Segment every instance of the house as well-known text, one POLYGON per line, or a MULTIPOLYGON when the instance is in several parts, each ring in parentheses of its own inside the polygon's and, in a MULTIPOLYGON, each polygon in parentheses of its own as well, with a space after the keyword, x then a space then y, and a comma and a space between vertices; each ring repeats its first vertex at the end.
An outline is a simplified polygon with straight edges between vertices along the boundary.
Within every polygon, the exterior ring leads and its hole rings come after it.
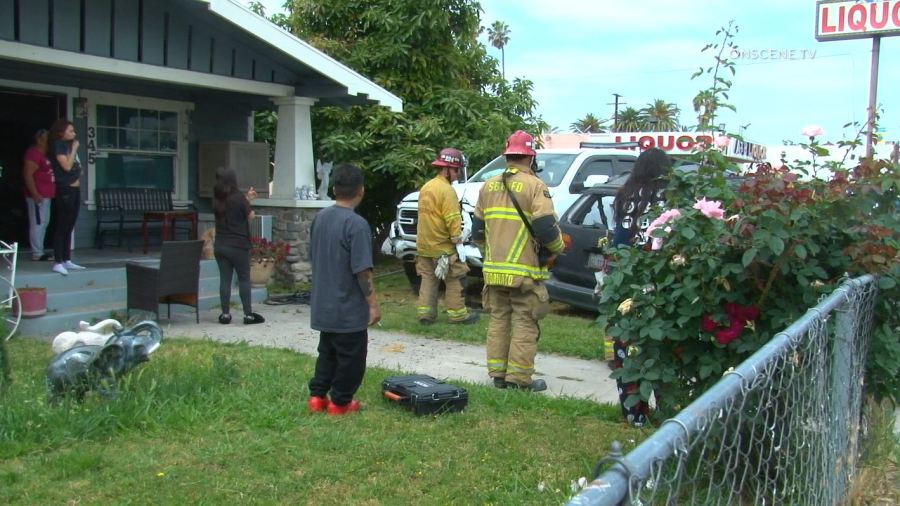
MULTIPOLYGON (((209 220, 211 167, 201 164, 203 146, 225 148, 252 140, 252 112, 276 106, 279 116, 273 181, 269 195, 268 185, 256 185, 262 196, 254 204, 258 213, 274 215, 276 237, 295 243, 303 260, 307 226, 318 209, 331 204, 327 201, 297 200, 295 189, 305 186, 315 187, 310 110, 315 105, 374 105, 401 111, 403 101, 364 77, 254 13, 235 0, 0 0, 0 207, 0 240, 28 245, 25 206, 22 195, 21 160, 32 134, 62 116, 73 120, 81 143, 79 155, 87 171, 82 187, 83 206, 75 231, 75 248, 94 246, 94 193, 97 188, 135 186, 167 189, 172 193, 176 206, 195 205, 209 220)), ((243 170, 239 175, 268 181, 268 161, 243 170)))

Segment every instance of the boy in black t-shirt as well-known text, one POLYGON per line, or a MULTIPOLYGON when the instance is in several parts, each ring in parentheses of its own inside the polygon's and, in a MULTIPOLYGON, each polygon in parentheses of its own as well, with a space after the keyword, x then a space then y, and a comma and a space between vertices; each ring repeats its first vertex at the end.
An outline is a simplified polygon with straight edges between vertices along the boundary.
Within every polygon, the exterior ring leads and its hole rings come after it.
POLYGON ((344 165, 334 169, 332 181, 336 204, 319 212, 311 226, 310 257, 312 268, 311 327, 320 333, 315 374, 309 383, 310 395, 307 408, 313 412, 327 411, 331 415, 341 415, 360 410, 360 403, 352 398, 361 384, 365 372, 368 336, 367 327, 380 321, 381 315, 373 284, 372 239, 371 229, 366 220, 354 212, 364 196, 363 175, 360 169, 351 165, 344 165))

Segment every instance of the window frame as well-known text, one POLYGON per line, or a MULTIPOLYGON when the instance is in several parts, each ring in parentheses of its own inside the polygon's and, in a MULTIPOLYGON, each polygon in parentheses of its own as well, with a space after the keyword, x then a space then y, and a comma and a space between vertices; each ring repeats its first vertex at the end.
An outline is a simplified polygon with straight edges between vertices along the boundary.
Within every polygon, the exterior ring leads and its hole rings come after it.
MULTIPOLYGON (((78 133, 87 149, 88 197, 87 203, 90 209, 95 209, 94 195, 97 184, 96 159, 112 153, 119 154, 142 154, 154 156, 173 156, 173 202, 177 205, 186 205, 192 203, 188 196, 190 167, 189 162, 189 117, 194 108, 193 103, 103 92, 95 92, 83 90, 81 94, 88 102, 87 132, 78 133), (172 151, 161 151, 157 140, 157 150, 110 148, 99 148, 98 106, 106 106, 173 113, 177 114, 176 127, 176 149, 172 151)), ((122 129, 116 124, 116 131, 122 129)))

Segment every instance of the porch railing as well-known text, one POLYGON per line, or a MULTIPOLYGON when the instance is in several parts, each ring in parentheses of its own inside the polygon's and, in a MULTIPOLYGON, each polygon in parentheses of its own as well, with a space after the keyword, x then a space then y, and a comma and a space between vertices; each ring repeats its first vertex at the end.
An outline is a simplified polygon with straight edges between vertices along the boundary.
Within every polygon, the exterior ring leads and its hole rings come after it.
POLYGON ((623 457, 615 451, 600 461, 612 465, 570 501, 570 505, 728 504, 771 505, 786 504, 835 505, 845 500, 857 462, 865 360, 872 330, 874 304, 878 293, 876 277, 867 275, 848 281, 773 339, 672 419, 665 421, 653 435, 623 457))

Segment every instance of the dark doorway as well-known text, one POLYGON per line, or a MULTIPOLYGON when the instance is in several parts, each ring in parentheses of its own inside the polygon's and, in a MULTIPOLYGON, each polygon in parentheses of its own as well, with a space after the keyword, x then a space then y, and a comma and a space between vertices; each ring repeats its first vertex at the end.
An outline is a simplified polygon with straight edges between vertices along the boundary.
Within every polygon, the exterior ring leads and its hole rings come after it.
POLYGON ((23 166, 23 156, 30 143, 35 132, 39 129, 49 129, 50 125, 58 118, 67 116, 65 95, 34 91, 0 88, 0 240, 7 242, 18 242, 21 250, 29 248, 27 217, 23 190, 24 186, 22 174, 23 166))

